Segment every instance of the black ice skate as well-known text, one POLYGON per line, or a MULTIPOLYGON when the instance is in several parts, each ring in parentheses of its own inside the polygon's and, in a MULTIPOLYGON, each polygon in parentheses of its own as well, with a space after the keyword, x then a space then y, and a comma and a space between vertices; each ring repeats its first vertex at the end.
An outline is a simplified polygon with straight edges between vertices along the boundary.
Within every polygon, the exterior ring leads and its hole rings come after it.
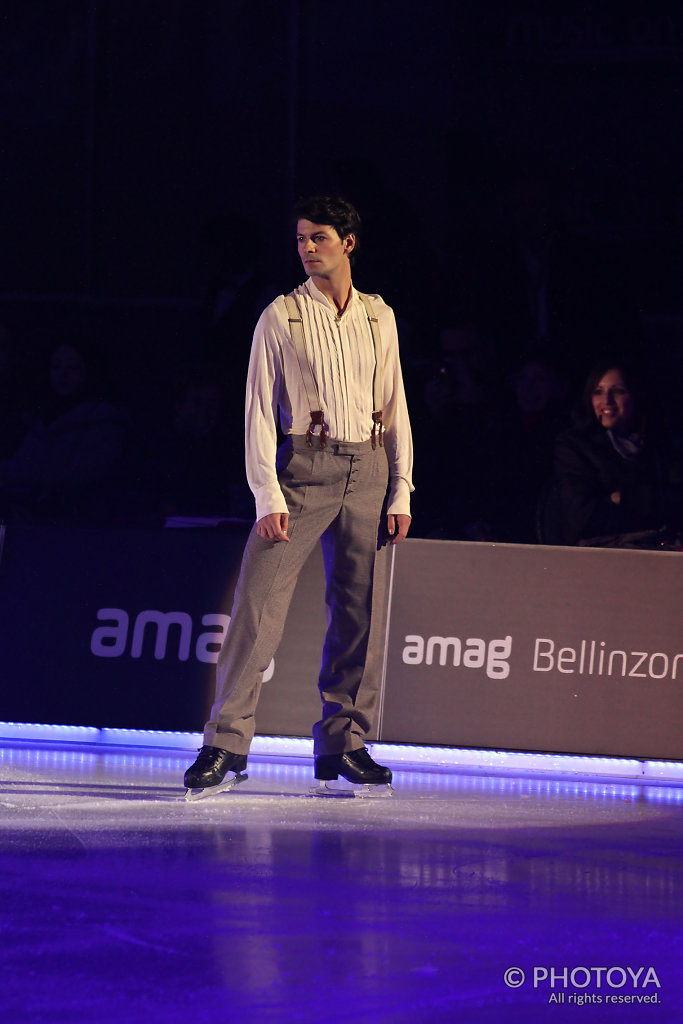
POLYGON ((315 759, 315 777, 320 784, 310 790, 311 795, 320 796, 392 796, 392 774, 389 768, 377 764, 371 757, 366 748, 361 748, 350 752, 330 755, 318 755, 315 759), (335 785, 340 776, 349 785, 345 786, 343 782, 335 785))
POLYGON ((247 780, 248 776, 244 771, 247 765, 247 755, 235 754, 220 748, 205 745, 200 750, 196 761, 185 771, 184 782, 187 788, 185 796, 186 800, 191 801, 231 789, 238 784, 247 780))

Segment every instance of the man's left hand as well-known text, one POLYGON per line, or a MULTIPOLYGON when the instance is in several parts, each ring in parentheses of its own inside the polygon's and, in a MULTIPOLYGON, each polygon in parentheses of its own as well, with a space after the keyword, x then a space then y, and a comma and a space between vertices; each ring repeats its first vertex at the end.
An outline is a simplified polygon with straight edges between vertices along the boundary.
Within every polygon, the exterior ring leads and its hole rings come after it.
POLYGON ((395 544, 400 542, 405 539, 408 533, 411 521, 411 516, 403 514, 389 514, 387 517, 387 529, 390 539, 390 544, 395 544))

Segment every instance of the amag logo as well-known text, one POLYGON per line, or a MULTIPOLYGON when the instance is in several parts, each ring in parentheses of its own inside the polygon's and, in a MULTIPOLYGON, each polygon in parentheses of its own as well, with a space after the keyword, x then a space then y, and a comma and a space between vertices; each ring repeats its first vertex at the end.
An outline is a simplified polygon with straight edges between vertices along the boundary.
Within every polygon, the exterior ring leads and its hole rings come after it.
MULTIPOLYGON (((94 656, 104 658, 118 658, 128 653, 133 658, 141 658, 146 646, 149 651, 153 644, 154 659, 160 660, 173 655, 180 661, 188 661, 192 654, 200 662, 215 663, 231 617, 220 613, 205 613, 201 618, 201 627, 214 627, 205 629, 195 636, 195 627, 191 615, 182 611, 143 610, 135 616, 131 625, 131 617, 126 610, 118 608, 100 608, 97 613, 97 619, 104 624, 95 628, 91 636, 90 649, 94 656)), ((263 675, 264 682, 270 679, 274 672, 274 658, 263 675)))
POLYGON ((450 663, 454 667, 462 666, 466 668, 485 668, 488 678, 507 678, 510 672, 509 659, 511 653, 512 637, 509 635, 502 639, 487 641, 481 638, 469 638, 462 640, 457 637, 432 636, 425 638, 419 635, 408 635, 404 637, 403 662, 409 665, 434 664, 436 654, 439 665, 444 666, 450 663))

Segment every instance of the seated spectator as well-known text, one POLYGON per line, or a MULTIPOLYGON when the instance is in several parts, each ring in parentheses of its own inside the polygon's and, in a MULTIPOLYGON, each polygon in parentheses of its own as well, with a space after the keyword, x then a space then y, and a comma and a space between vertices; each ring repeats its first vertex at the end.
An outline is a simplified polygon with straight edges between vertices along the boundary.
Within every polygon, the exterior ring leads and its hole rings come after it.
POLYGON ((104 381, 97 352, 91 345, 71 340, 56 345, 50 353, 43 398, 27 418, 27 429, 14 455, 0 466, 4 506, 11 520, 30 523, 95 525, 115 521, 126 439, 126 421, 121 412, 104 395, 104 381))
POLYGON ((417 535, 447 539, 483 539, 481 519, 485 509, 488 484, 485 467, 485 456, 488 449, 487 436, 491 406, 488 369, 478 334, 470 324, 453 326, 447 324, 440 330, 438 340, 438 358, 432 375, 425 381, 419 401, 410 405, 415 447, 420 456, 416 461, 416 479, 415 530, 417 535))
MULTIPOLYGON (((253 499, 246 483, 242 434, 234 432, 225 394, 218 382, 217 370, 212 364, 196 363, 183 367, 180 371, 167 421, 161 424, 156 437, 152 438, 147 454, 144 474, 150 494, 150 506, 157 521, 175 517, 226 519, 232 516, 253 517, 253 499)), ((240 406, 240 429, 243 418, 240 406)))
POLYGON ((607 360, 594 368, 587 380, 577 425, 558 436, 554 456, 554 485, 551 500, 547 503, 544 541, 551 543, 574 544, 589 541, 596 544, 615 543, 615 537, 636 532, 668 528, 677 532, 683 523, 680 483, 665 444, 655 433, 640 385, 641 377, 626 368, 618 361, 607 360))
POLYGON ((25 419, 27 411, 32 405, 32 388, 34 384, 34 374, 28 357, 27 348, 8 325, 0 323, 0 460, 8 459, 14 454, 24 435, 26 426, 25 419))
POLYGON ((522 360, 513 374, 509 385, 493 403, 492 422, 489 438, 490 451, 482 468, 489 482, 488 509, 486 515, 491 540, 515 543, 536 543, 536 510, 542 489, 552 472, 555 436, 566 423, 564 404, 566 383, 560 371, 546 356, 533 352, 522 360))

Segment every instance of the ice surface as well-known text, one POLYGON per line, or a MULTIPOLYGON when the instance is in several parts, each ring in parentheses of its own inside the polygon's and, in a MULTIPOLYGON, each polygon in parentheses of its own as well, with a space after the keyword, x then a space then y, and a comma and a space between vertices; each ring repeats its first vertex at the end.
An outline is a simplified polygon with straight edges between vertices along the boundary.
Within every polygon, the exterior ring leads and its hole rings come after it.
POLYGON ((50 749, 13 744, 0 749, 0 889, 3 925, 3 980, 0 1003, 8 1019, 51 1024, 169 1024, 233 1019, 245 1024, 304 1022, 418 1024, 576 1020, 579 1013, 617 1022, 620 1009, 548 1005, 548 988, 507 988, 502 975, 509 966, 604 964, 654 965, 661 983, 660 1006, 628 1006, 628 1021, 680 1022, 683 895, 683 791, 673 786, 394 771, 392 800, 311 800, 312 763, 278 763, 250 758, 247 782, 210 800, 186 802, 182 776, 194 756, 81 748, 50 749))

